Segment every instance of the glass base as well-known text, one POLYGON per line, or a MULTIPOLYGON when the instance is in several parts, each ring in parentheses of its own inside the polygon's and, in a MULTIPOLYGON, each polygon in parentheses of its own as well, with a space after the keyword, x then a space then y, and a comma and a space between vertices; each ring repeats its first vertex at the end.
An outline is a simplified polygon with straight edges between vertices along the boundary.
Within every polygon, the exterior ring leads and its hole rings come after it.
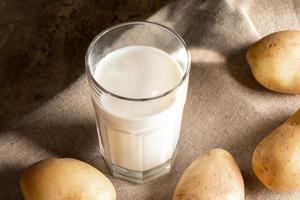
POLYGON ((110 163, 110 162, 105 161, 111 172, 114 177, 116 177, 124 179, 132 182, 141 184, 161 176, 166 174, 170 172, 171 166, 171 159, 166 162, 152 169, 145 171, 135 171, 126 169, 110 163))

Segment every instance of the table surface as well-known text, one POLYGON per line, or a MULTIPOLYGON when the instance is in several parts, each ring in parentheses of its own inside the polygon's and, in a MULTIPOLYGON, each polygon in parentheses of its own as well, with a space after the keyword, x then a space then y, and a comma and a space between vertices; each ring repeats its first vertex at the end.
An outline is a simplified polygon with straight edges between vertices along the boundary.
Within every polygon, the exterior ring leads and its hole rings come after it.
MULTIPOLYGON (((18 183, 22 170, 36 161, 50 157, 72 157, 88 162, 104 173, 112 182, 117 190, 118 200, 170 200, 180 177, 188 165, 198 156, 216 147, 227 149, 235 158, 241 169, 245 183, 246 200, 300 200, 300 193, 275 193, 265 188, 256 178, 251 168, 251 157, 254 149, 260 140, 283 122, 300 107, 300 96, 275 93, 263 88, 253 77, 245 58, 245 52, 248 46, 262 37, 272 32, 285 29, 300 29, 300 0, 263 0, 241 1, 215 0, 184 0, 172 1, 151 16, 148 20, 164 24, 178 32, 187 42, 192 58, 189 88, 182 124, 180 141, 172 170, 169 174, 142 185, 137 185, 112 177, 101 158, 87 82, 84 76, 80 76, 84 70, 84 56, 87 45, 96 34, 111 23, 116 14, 116 21, 124 21, 150 15, 151 10, 135 17, 136 7, 146 10, 153 7, 155 11, 160 6, 153 2, 142 4, 134 0, 135 8, 123 3, 114 5, 101 1, 66 0, 62 1, 38 1, 24 4, 16 0, 6 1, 0 0, 0 27, 1 35, 0 40, 1 54, 0 58, 1 108, 1 123, 6 124, 0 130, 0 198, 5 200, 14 199, 21 199, 18 183), (132 14, 132 19, 123 13, 132 14)), ((146 37, 143 35, 134 35, 134 37, 146 37)))

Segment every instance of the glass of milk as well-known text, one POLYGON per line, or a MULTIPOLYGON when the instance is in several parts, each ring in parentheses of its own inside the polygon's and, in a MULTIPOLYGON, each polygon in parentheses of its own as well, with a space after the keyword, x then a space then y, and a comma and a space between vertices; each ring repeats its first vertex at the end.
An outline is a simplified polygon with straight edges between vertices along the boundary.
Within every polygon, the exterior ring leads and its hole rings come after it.
POLYGON ((88 48, 86 56, 86 70, 96 117, 96 121, 101 153, 113 176, 139 183, 158 177, 169 172, 179 139, 182 115, 186 99, 190 66, 190 56, 187 46, 180 36, 164 26, 150 22, 131 22, 114 26, 97 35, 88 48))

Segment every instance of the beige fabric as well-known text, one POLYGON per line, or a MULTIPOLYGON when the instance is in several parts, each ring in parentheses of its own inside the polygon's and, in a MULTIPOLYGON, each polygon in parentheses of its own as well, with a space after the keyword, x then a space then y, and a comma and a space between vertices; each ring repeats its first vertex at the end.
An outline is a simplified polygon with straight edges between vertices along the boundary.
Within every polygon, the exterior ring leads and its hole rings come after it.
POLYGON ((100 155, 86 79, 84 76, 56 97, 34 112, 18 120, 0 133, 0 199, 22 199, 17 183, 22 169, 41 159, 53 156, 77 158, 89 162, 108 175, 117 190, 119 200, 167 200, 171 198, 177 182, 184 170, 196 156, 215 147, 222 147, 231 152, 241 167, 246 185, 246 199, 253 200, 293 200, 300 199, 300 193, 291 193, 287 194, 271 192, 261 185, 251 170, 251 155, 258 142, 273 129, 283 122, 291 113, 300 107, 300 96, 278 94, 266 90, 255 81, 245 60, 245 48, 260 37, 277 30, 299 28, 300 1, 294 0, 258 0, 254 1, 222 0, 196 0, 192 1, 178 1, 167 5, 148 20, 164 24, 174 29, 182 35, 189 45, 192 56, 192 66, 188 96, 182 126, 182 135, 173 168, 170 174, 143 185, 137 185, 111 177, 100 155))

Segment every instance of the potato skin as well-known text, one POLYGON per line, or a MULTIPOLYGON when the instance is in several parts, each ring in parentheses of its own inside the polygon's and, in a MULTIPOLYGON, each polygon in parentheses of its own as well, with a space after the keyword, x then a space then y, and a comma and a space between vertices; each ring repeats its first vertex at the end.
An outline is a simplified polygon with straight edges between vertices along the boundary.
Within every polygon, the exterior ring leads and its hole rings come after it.
POLYGON ((252 165, 254 172, 259 179, 265 186, 274 191, 283 192, 287 192, 300 191, 300 108, 295 114, 290 117, 287 121, 276 129, 269 135, 264 138, 258 145, 255 150, 253 154, 252 161, 252 165))
POLYGON ((22 194, 25 200, 100 200, 116 200, 116 192, 111 182, 99 171, 97 169, 86 163, 78 160, 67 158, 51 158, 49 159, 43 160, 36 163, 31 166, 23 172, 20 182, 22 194))
POLYGON ((231 154, 225 150, 221 149, 213 149, 208 153, 202 156, 200 156, 192 162, 190 166, 186 169, 179 182, 176 188, 173 196, 173 200, 244 200, 244 184, 242 176, 239 168, 237 164, 231 154))
POLYGON ((300 31, 279 31, 266 36, 255 43, 248 49, 246 57, 249 64, 251 68, 252 73, 257 81, 262 85, 267 88, 274 91, 283 93, 294 94, 300 94, 300 31))

